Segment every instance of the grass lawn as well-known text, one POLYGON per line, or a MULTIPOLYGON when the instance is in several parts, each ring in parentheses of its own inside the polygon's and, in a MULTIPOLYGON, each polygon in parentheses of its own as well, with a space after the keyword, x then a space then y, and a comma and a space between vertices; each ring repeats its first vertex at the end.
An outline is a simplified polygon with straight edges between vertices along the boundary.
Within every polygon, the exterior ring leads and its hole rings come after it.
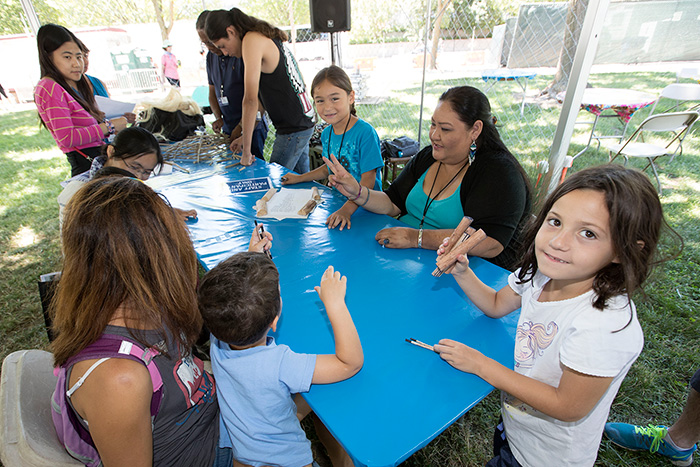
MULTIPOLYGON (((624 382, 612 409, 610 419, 645 424, 653 422, 672 424, 683 408, 689 377, 700 365, 700 351, 697 337, 700 333, 700 293, 697 279, 700 275, 700 129, 684 144, 684 153, 671 163, 661 162, 663 193, 661 198, 669 223, 685 239, 685 249, 680 257, 666 264, 646 286, 646 295, 635 297, 646 341, 644 351, 624 382)), ((46 130, 40 129, 36 112, 28 111, 0 112, 0 329, 0 359, 16 349, 45 348, 47 343, 37 289, 38 275, 61 269, 56 197, 61 189, 59 183, 69 177, 69 165, 46 130)), ((480 466, 490 458, 493 428, 498 418, 498 394, 494 392, 436 439, 405 462, 405 466, 480 466)), ((519 119, 519 105, 502 106, 511 91, 505 89, 490 95, 505 140, 533 178, 537 161, 547 159, 550 141, 541 135, 553 134, 558 116, 558 108, 546 109, 527 103, 525 119, 519 119)), ((654 93, 672 81, 670 75, 661 73, 640 73, 633 76, 612 74, 591 76, 590 83, 595 86, 630 88, 654 93)), ((603 440, 597 466, 666 466, 669 462, 648 454, 624 452, 603 440)), ((405 129, 391 128, 391 118, 399 113, 416 114, 411 103, 402 108, 394 101, 374 106, 357 106, 360 116, 376 126, 390 129, 382 136, 406 134, 405 129)), ((576 161, 572 171, 607 161, 607 152, 593 149, 576 161)), ((586 127, 575 132, 570 154, 577 152, 585 143, 586 127)), ((440 82, 428 86, 428 92, 438 94, 455 82, 440 82)), ((639 124, 649 111, 641 111, 633 118, 630 129, 639 124)), ((427 409, 415 406, 416 411, 427 409)))

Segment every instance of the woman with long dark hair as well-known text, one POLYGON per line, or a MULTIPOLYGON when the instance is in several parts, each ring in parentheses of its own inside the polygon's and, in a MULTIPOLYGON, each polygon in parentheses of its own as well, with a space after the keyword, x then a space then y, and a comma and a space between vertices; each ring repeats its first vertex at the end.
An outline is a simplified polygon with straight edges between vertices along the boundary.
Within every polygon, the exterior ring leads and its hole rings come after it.
POLYGON ((250 165, 255 159, 251 152, 251 143, 258 110, 258 95, 276 130, 276 136, 270 160, 298 173, 309 171, 308 148, 313 129, 313 108, 296 60, 285 44, 288 39, 284 32, 268 23, 246 14, 236 7, 229 11, 223 10, 211 11, 206 20, 206 37, 226 55, 242 57, 245 68, 242 113, 242 136, 232 142, 231 148, 234 152, 242 150, 241 164, 250 165))
POLYGON ((385 192, 362 188, 334 158, 326 161, 333 173, 329 179, 342 193, 372 212, 396 216, 410 226, 382 229, 375 237, 380 244, 390 248, 417 248, 436 249, 465 216, 473 217, 472 228, 484 230, 488 237, 469 252, 473 255, 483 257, 496 264, 511 269, 515 261, 519 234, 530 212, 530 192, 527 177, 523 169, 502 141, 495 125, 488 99, 480 90, 469 86, 453 87, 443 93, 432 116, 430 130, 431 145, 423 149, 410 160, 397 178, 385 192))
POLYGON ((46 24, 40 28, 37 34, 37 41, 41 78, 35 89, 35 102, 42 122, 51 133, 59 147, 66 155, 71 166, 71 176, 77 175, 90 169, 92 159, 100 155, 103 140, 126 127, 127 122, 124 116, 108 120, 96 105, 92 89, 84 73, 84 65, 83 52, 75 35, 65 27, 53 24, 46 24))

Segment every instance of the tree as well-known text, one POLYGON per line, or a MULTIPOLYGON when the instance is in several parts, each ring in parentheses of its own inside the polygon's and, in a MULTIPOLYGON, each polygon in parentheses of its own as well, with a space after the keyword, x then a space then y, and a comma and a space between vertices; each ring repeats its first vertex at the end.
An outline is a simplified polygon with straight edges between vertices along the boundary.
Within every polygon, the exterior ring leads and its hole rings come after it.
POLYGON ((582 27, 589 1, 590 0, 569 0, 569 7, 567 12, 564 42, 560 52, 555 76, 545 89, 540 92, 540 96, 546 97, 555 98, 557 94, 566 90, 581 32, 582 27))
MULTIPOLYGON (((185 18, 195 18, 202 10, 201 0, 169 0, 164 4, 164 0, 145 0, 141 7, 137 7, 134 2, 115 2, 111 0, 93 0, 89 2, 70 2, 63 0, 52 1, 46 0, 32 0, 41 24, 52 23, 64 25, 70 29, 88 26, 105 26, 117 24, 132 24, 158 22, 161 32, 161 36, 163 40, 167 39, 175 21, 185 18)), ((16 0, 0 0, 0 35, 30 33, 20 2, 16 0)))
POLYGON ((161 33, 161 39, 164 40, 168 39, 170 32, 173 28, 175 17, 175 9, 174 0, 168 0, 166 7, 167 19, 167 24, 164 15, 164 10, 161 0, 151 0, 151 2, 155 12, 155 18, 159 26, 161 33))
POLYGON ((432 34, 432 42, 430 58, 430 69, 437 69, 437 57, 439 41, 441 33, 441 22, 447 7, 451 2, 453 0, 437 0, 437 15, 434 22, 432 34))
MULTIPOLYGON (((0 0, 0 35, 32 33, 27 22, 21 3, 17 0, 0 0)), ((44 0, 34 0, 34 5, 37 15, 42 23, 52 22, 62 24, 64 19, 63 11, 51 6, 44 0)))

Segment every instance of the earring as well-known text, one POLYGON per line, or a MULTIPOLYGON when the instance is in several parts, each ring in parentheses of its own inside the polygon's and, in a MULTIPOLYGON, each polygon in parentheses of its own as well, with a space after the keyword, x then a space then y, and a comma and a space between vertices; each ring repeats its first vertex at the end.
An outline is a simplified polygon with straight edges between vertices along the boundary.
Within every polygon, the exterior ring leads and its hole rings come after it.
POLYGON ((475 160, 475 155, 477 147, 475 140, 474 139, 472 143, 470 146, 470 150, 468 158, 469 158, 469 165, 473 164, 475 160))

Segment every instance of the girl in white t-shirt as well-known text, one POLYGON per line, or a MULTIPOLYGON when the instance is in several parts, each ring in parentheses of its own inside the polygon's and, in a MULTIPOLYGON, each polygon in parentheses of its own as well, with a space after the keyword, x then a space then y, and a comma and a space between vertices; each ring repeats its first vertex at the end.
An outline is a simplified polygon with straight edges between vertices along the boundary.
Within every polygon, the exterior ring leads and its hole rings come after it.
MULTIPOLYGON (((457 369, 477 375, 502 391, 502 424, 498 425, 494 455, 488 466, 593 466, 609 409, 623 379, 642 350, 643 336, 630 295, 639 288, 647 277, 654 259, 661 230, 666 225, 658 196, 649 179, 641 172, 614 165, 607 165, 583 170, 570 177, 549 196, 540 213, 526 233, 524 245, 528 245, 518 270, 509 277, 508 285, 498 292, 483 284, 468 266, 467 257, 460 256, 452 274, 471 301, 490 317, 499 318, 521 308, 516 335, 514 371, 466 345, 447 339, 441 340, 435 348, 442 358, 457 369)), ((443 244, 437 254, 445 252, 443 244)))

